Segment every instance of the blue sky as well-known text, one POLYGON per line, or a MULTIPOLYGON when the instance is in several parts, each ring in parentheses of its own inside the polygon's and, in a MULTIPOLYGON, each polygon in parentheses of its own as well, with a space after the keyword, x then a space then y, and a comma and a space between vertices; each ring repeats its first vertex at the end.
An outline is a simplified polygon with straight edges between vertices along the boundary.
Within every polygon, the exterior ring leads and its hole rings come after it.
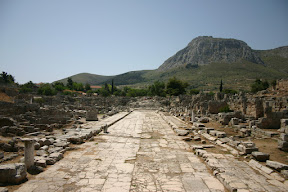
POLYGON ((102 75, 115 75, 131 71, 157 68, 167 59, 185 46, 193 39, 198 36, 208 36, 241 39, 254 49, 269 49, 288 45, 288 1, 282 0, 217 0, 141 0, 51 0, 47 1, 41 0, 0 0, 0 72, 5 71, 15 76, 17 82, 24 83, 30 80, 34 82, 52 82, 78 73, 85 72, 102 75))

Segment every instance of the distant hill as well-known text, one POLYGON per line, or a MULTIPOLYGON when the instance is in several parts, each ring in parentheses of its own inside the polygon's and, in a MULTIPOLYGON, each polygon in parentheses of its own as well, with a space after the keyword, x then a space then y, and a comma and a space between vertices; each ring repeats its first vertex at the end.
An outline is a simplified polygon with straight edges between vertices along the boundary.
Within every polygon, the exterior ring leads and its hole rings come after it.
MULTIPOLYGON (((86 73, 81 73, 71 76, 70 77, 74 82, 82 83, 84 84, 88 83, 92 85, 99 85, 111 78, 114 76, 103 76, 94 74, 86 73)), ((60 80, 57 80, 57 82, 61 82, 65 84, 67 83, 67 80, 69 77, 60 80)))
MULTIPOLYGON (((166 81, 173 76, 186 81, 190 84, 190 88, 196 88, 206 90, 218 90, 222 78, 225 88, 248 90, 251 83, 257 78, 271 80, 275 79, 288 78, 288 46, 278 48, 269 50, 254 50, 242 41, 234 39, 214 38, 210 36, 204 36, 193 39, 184 49, 179 51, 174 55, 167 59, 158 69, 154 70, 133 71, 114 76, 105 76, 95 75, 87 73, 83 73, 72 76, 73 81, 84 83, 88 83, 92 85, 102 85, 106 83, 111 83, 113 78, 115 85, 125 85, 141 87, 146 86, 157 80, 166 81)), ((59 81, 68 82, 66 78, 59 81)))

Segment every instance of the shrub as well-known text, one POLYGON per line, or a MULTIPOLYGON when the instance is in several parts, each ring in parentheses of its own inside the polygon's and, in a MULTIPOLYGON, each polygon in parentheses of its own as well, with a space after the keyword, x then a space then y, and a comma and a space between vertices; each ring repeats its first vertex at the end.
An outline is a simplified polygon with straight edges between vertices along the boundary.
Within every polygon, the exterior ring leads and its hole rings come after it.
POLYGON ((210 96, 214 96, 215 94, 215 93, 211 91, 207 94, 210 96))
POLYGON ((266 79, 263 83, 260 79, 256 79, 255 81, 251 86, 251 92, 254 93, 258 92, 259 91, 266 90, 269 86, 269 84, 267 80, 266 79))
POLYGON ((225 106, 220 108, 219 111, 219 112, 223 112, 227 113, 228 112, 232 112, 232 111, 229 107, 228 105, 225 106))
POLYGON ((19 92, 22 93, 28 93, 33 91, 33 89, 31 88, 23 87, 19 89, 19 92))
POLYGON ((191 89, 190 91, 190 95, 196 95, 200 93, 200 91, 196 89, 191 89))
POLYGON ((236 90, 230 89, 225 89, 222 91, 226 94, 237 94, 238 92, 236 90))

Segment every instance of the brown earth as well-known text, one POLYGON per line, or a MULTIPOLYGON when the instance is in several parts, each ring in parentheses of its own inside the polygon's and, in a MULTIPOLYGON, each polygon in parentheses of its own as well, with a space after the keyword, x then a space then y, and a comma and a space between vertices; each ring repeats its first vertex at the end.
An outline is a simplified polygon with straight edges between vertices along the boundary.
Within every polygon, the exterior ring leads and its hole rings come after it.
MULTIPOLYGON (((250 140, 256 144, 256 147, 258 147, 259 151, 262 152, 270 154, 270 160, 277 161, 281 163, 288 164, 288 152, 285 152, 278 149, 278 144, 277 140, 278 138, 277 136, 274 138, 253 138, 251 137, 247 138, 243 138, 239 140, 250 140)), ((211 121, 210 122, 205 124, 206 127, 211 127, 215 129, 215 130, 224 131, 225 131, 228 137, 238 135, 238 133, 234 132, 234 129, 230 127, 221 125, 219 122, 211 121)), ((209 149, 213 151, 217 151, 220 153, 224 153, 219 150, 211 148, 213 149, 209 149)), ((275 128, 274 130, 266 130, 268 131, 272 131, 276 132, 275 128)))
POLYGON ((6 93, 0 92, 0 101, 2 101, 7 102, 14 103, 14 101, 12 97, 9 97, 6 93))

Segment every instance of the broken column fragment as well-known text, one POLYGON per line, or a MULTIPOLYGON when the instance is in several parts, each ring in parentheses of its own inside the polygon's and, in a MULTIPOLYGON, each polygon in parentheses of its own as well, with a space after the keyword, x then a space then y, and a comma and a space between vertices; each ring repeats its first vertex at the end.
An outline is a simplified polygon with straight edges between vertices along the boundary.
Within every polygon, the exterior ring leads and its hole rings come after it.
POLYGON ((33 139, 25 138, 21 140, 23 141, 22 142, 26 143, 25 144, 25 149, 24 153, 26 169, 29 170, 29 168, 33 166, 34 164, 34 143, 35 141, 33 139))

